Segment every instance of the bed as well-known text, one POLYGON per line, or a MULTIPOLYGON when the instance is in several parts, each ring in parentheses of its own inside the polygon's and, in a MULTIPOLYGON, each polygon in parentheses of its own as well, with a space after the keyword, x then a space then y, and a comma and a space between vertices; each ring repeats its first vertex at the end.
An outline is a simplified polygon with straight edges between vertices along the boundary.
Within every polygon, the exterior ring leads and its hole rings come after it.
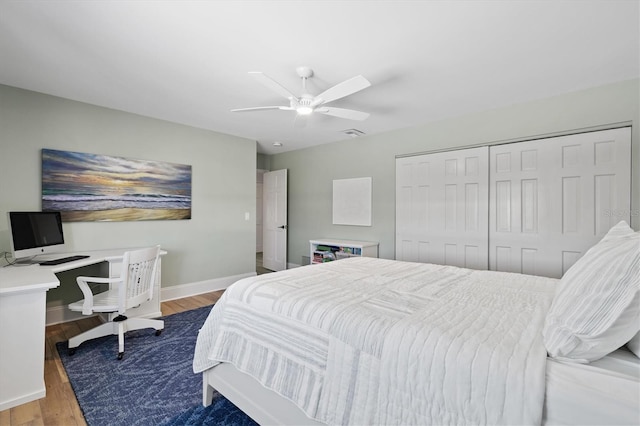
MULTIPOLYGON (((550 359, 543 334, 557 297, 558 279, 371 258, 352 258, 242 279, 227 289, 200 330, 194 356, 194 371, 203 377, 203 405, 209 405, 216 389, 260 424, 636 424, 640 422, 640 364, 637 357, 623 347, 593 362, 569 360, 570 353, 550 359)), ((621 339, 629 340, 628 330, 621 339)))

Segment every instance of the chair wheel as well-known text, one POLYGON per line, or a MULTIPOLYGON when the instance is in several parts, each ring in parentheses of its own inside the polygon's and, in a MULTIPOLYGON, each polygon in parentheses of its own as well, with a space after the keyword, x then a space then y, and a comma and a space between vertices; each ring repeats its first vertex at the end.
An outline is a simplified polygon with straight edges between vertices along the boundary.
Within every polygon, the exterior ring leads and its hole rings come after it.
POLYGON ((76 348, 69 348, 68 350, 68 354, 69 356, 73 356, 75 354, 76 350, 76 348))
POLYGON ((118 353, 117 359, 119 360, 123 360, 122 359, 124 355, 124 352, 119 352, 121 353, 118 353))
POLYGON ((161 335, 161 334, 163 330, 161 328, 160 330, 156 330, 155 335, 157 336, 161 335))

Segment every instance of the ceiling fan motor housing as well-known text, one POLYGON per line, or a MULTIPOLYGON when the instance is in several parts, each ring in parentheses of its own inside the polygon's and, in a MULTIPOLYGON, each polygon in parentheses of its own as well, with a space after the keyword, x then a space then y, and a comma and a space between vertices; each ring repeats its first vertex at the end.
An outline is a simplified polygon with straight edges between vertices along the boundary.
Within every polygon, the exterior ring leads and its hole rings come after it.
POLYGON ((313 112, 314 108, 312 104, 314 99, 311 95, 303 94, 298 100, 298 105, 296 108, 297 113, 301 115, 307 115, 313 112))

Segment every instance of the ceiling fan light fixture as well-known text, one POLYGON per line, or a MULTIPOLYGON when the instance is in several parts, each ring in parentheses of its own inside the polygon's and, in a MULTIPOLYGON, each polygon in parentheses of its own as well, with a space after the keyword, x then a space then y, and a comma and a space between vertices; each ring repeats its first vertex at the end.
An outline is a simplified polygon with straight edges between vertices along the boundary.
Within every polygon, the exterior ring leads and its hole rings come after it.
POLYGON ((241 112, 263 110, 278 110, 295 111, 300 116, 306 116, 315 113, 346 119, 361 121, 367 119, 370 114, 364 112, 343 108, 327 107, 326 104, 353 94, 372 85, 367 79, 360 75, 333 86, 316 96, 309 94, 306 89, 306 81, 315 73, 307 66, 295 69, 302 81, 302 94, 298 97, 276 81, 261 72, 253 72, 249 73, 262 84, 274 92, 289 100, 289 106, 266 106, 232 109, 231 112, 241 112))
POLYGON ((309 115, 313 112, 313 108, 309 106, 301 105, 296 108, 297 113, 300 115, 309 115))

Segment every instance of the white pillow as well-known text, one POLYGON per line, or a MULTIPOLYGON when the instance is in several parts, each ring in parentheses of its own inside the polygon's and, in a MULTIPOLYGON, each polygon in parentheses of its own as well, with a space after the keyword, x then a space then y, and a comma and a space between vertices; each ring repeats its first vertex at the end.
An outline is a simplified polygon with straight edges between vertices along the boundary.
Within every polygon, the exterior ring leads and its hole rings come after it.
POLYGON ((623 221, 614 226, 601 241, 590 249, 565 273, 560 282, 553 302, 547 316, 543 333, 545 345, 550 357, 576 362, 589 362, 600 358, 624 345, 640 330, 640 233, 636 233, 623 221))

